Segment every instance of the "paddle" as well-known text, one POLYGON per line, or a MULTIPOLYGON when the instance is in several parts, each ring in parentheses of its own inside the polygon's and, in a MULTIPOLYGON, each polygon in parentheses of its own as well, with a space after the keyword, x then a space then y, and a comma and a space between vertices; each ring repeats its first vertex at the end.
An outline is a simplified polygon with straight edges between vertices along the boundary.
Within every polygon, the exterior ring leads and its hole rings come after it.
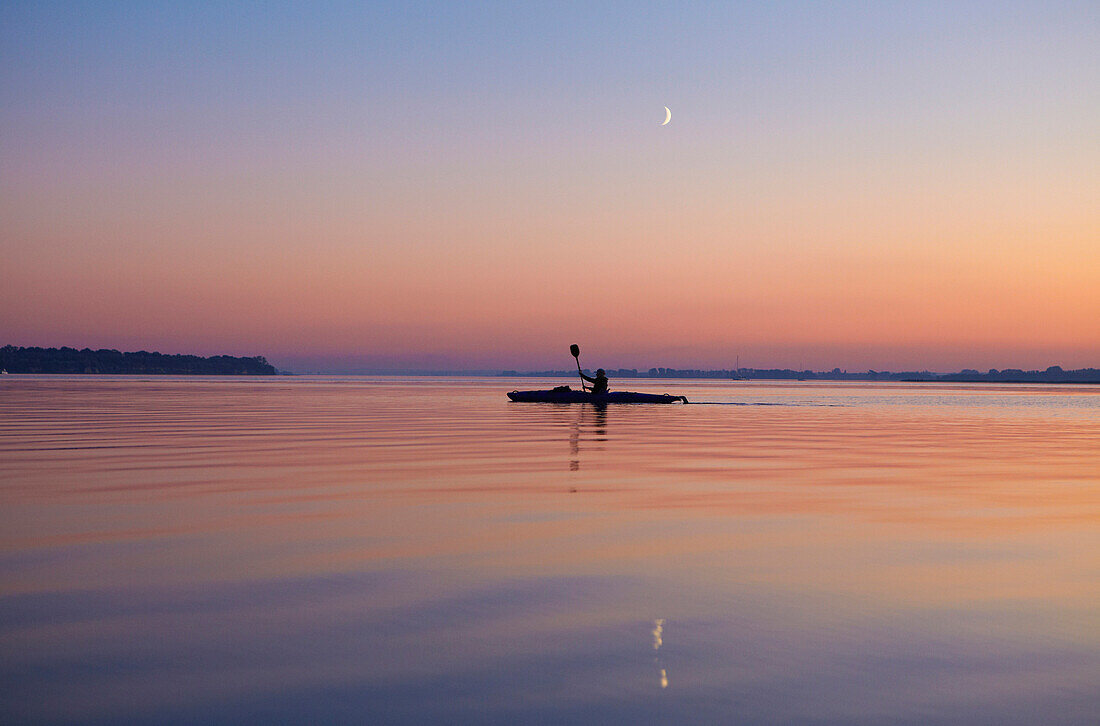
POLYGON ((581 377, 582 391, 587 390, 579 362, 579 346, 576 344, 572 344, 570 347, 570 351, 577 363, 578 373, 581 377))

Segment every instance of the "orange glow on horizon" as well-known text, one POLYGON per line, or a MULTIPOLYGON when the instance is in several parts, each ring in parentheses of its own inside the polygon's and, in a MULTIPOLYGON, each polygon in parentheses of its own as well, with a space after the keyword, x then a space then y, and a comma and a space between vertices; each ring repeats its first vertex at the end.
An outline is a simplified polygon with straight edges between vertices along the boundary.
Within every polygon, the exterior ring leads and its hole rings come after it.
MULTIPOLYGON (((785 30, 748 56, 733 55, 726 33, 691 48, 714 62, 686 64, 660 82, 626 58, 648 46, 593 47, 576 58, 584 73, 497 86, 519 46, 486 44, 493 71, 440 59, 418 44, 392 49, 407 65, 352 64, 372 79, 375 96, 339 85, 291 99, 263 66, 226 60, 216 74, 193 77, 168 61, 163 92, 130 75, 136 68, 113 57, 88 59, 88 86, 54 99, 39 72, 66 88, 72 49, 51 36, 8 55, 16 84, 4 91, 0 186, 0 344, 158 349, 167 352, 265 354, 274 361, 333 360, 370 367, 568 368, 561 345, 581 341, 607 366, 730 366, 738 354, 744 366, 841 368, 1079 367, 1100 365, 1100 160, 1089 61, 1094 48, 1068 9, 1002 27, 961 27, 941 10, 912 10, 948 33, 932 46, 903 44, 886 53, 870 31, 809 57, 785 30), (241 99, 218 86, 224 73, 240 73, 241 99), (666 103, 676 118, 665 128, 647 115, 666 103), (40 68, 32 55, 52 48, 61 55, 40 68), (1034 44, 1039 24, 1061 42, 1034 44)), ((798 32, 850 32, 849 14, 835 9, 798 32)), ((337 80, 358 47, 304 74, 337 80)), ((865 17, 904 38, 909 25, 891 17, 865 17)), ((756 10, 779 29, 795 19, 756 10)))

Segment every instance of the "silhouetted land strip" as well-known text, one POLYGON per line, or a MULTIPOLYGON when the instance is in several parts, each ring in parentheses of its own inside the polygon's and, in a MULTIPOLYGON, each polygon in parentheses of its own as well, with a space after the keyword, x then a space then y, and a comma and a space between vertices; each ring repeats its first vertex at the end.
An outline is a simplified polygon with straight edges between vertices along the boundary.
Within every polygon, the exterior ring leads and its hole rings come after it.
MULTIPOLYGON (((657 367, 646 370, 632 369, 607 370, 610 378, 691 378, 716 379, 868 381, 941 382, 1060 383, 1100 383, 1100 369, 1092 368, 1065 370, 1058 366, 1052 366, 1044 370, 991 369, 984 373, 969 368, 955 373, 936 373, 928 371, 910 371, 896 372, 871 370, 860 372, 850 372, 836 368, 831 371, 744 368, 736 369, 681 369, 657 367)), ((523 377, 576 377, 576 371, 564 370, 528 372, 505 370, 500 375, 523 377)))
POLYGON ((275 375, 278 371, 261 356, 252 357, 175 355, 143 351, 125 353, 108 349, 92 350, 86 348, 82 350, 66 347, 59 348, 17 347, 8 345, 0 349, 0 368, 10 373, 41 374, 156 374, 179 375, 275 375))

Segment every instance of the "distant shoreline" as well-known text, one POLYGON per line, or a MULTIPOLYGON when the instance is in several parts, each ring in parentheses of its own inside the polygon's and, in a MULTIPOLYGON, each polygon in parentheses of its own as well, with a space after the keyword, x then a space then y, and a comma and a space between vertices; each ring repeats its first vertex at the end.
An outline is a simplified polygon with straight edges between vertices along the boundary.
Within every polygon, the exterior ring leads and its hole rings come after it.
POLYGON ((171 375, 275 375, 279 373, 263 356, 237 357, 223 355, 206 357, 143 351, 125 353, 111 349, 90 350, 92 349, 20 347, 10 346, 0 347, 0 370, 10 374, 171 375))
MULTIPOLYGON (((992 369, 984 373, 971 369, 950 373, 937 373, 929 371, 904 371, 898 372, 869 370, 865 372, 850 372, 837 369, 821 371, 782 369, 758 369, 748 368, 709 370, 691 369, 651 368, 647 371, 632 369, 607 370, 608 376, 621 378, 759 380, 792 381, 862 381, 997 383, 1100 383, 1100 369, 1092 368, 1065 370, 1058 366, 1051 366, 1044 370, 992 369)), ((576 371, 561 370, 530 373, 503 371, 500 375, 519 377, 551 377, 576 376, 576 371)))
MULTIPOLYGON (((834 382, 855 381, 927 383, 1056 383, 1064 384, 1100 383, 1100 369, 1092 368, 1065 370, 1058 366, 1052 366, 1044 370, 992 369, 985 373, 970 369, 949 373, 937 373, 929 371, 880 371, 850 372, 837 369, 826 371, 745 368, 708 370, 695 369, 651 368, 647 371, 635 369, 607 369, 608 378, 647 379, 667 380, 674 379, 748 381, 760 380, 773 381, 830 381, 834 382)), ((363 373, 373 375, 486 375, 522 378, 576 378, 577 370, 561 370, 526 372, 506 370, 498 373, 444 371, 400 372, 396 371, 363 373)), ((592 372, 586 368, 584 372, 590 376, 592 372)))
MULTIPOLYGON (((174 375, 296 375, 287 371, 280 371, 262 356, 240 357, 221 355, 207 357, 143 351, 123 352, 111 349, 19 347, 8 345, 0 348, 0 371, 13 374, 174 375)), ((1100 384, 1100 368, 1065 370, 1058 366, 1051 366, 1043 370, 991 369, 984 373, 970 368, 948 374, 929 371, 848 371, 837 368, 827 371, 746 368, 724 369, 682 369, 666 367, 606 369, 611 379, 678 379, 744 381, 853 381, 923 383, 997 383, 1100 384)), ((297 375, 407 376, 443 377, 447 376, 574 379, 578 372, 574 369, 527 371, 490 369, 461 370, 364 369, 335 372, 308 371, 297 375)))
POLYGON ((1009 384, 1046 384, 1050 385, 1065 384, 1074 384, 1095 385, 1100 384, 1100 380, 999 380, 977 379, 950 378, 952 379, 939 379, 935 380, 919 379, 901 379, 896 382, 917 383, 986 383, 1009 384))
MULTIPOLYGON (((976 377, 961 373, 927 373, 917 377, 909 373, 876 372, 872 375, 861 373, 833 374, 829 372, 765 371, 752 371, 744 368, 745 374, 736 376, 718 375, 709 371, 677 371, 673 374, 649 375, 643 372, 609 370, 609 378, 621 380, 722 380, 736 382, 769 381, 782 382, 787 381, 943 383, 999 383, 1100 384, 1100 369, 1081 369, 1048 374, 1045 370, 1024 372, 1025 377, 998 377, 982 374, 976 377)), ((576 379, 577 370, 525 372, 507 371, 457 370, 359 370, 355 371, 325 372, 309 371, 292 375, 403 377, 473 377, 496 378, 545 378, 576 379)), ((592 371, 583 369, 590 376, 592 371)))

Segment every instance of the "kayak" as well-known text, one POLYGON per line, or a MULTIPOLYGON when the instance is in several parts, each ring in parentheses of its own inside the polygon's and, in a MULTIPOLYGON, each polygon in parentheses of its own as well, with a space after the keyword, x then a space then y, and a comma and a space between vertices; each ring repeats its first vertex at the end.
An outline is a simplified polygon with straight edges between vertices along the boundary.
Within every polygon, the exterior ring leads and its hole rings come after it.
POLYGON ((679 402, 688 403, 686 397, 667 394, 652 394, 632 392, 611 392, 599 394, 583 391, 572 390, 567 385, 550 390, 524 391, 514 391, 507 393, 509 400, 517 402, 559 403, 581 403, 604 404, 612 403, 635 404, 668 404, 679 402))

